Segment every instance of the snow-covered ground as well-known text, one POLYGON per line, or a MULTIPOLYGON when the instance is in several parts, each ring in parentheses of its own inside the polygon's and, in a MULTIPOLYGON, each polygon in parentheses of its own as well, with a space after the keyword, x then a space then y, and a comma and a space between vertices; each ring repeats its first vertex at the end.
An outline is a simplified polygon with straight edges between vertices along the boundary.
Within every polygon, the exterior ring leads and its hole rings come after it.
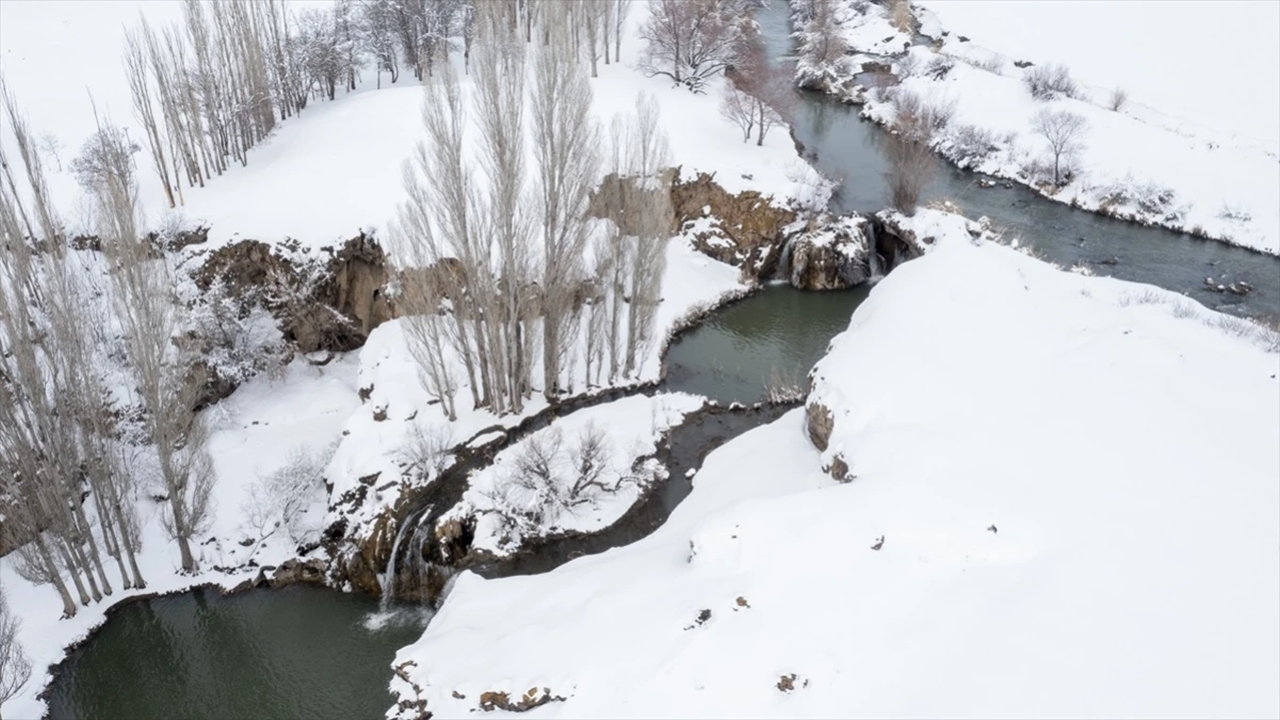
POLYGON ((324 489, 319 477, 314 478, 314 491, 303 505, 296 542, 282 526, 263 540, 261 528, 249 527, 243 507, 250 500, 252 485, 285 465, 296 451, 320 455, 337 439, 346 419, 359 404, 355 386, 356 356, 347 354, 318 369, 299 359, 286 368, 284 377, 274 382, 265 377, 254 379, 209 411, 212 433, 209 444, 216 474, 212 523, 206 532, 198 535, 192 547, 202 570, 197 576, 181 575, 177 547, 164 535, 159 505, 145 498, 155 489, 145 485, 138 488, 138 507, 143 543, 137 562, 148 587, 141 591, 123 591, 112 566, 107 570, 116 592, 95 605, 80 608, 75 618, 60 621, 61 605, 52 586, 33 586, 15 572, 16 553, 0 560, 0 579, 12 610, 22 624, 17 638, 34 665, 31 678, 18 695, 4 704, 4 717, 31 718, 43 716, 45 705, 35 697, 47 684, 46 667, 63 659, 63 648, 81 638, 103 621, 105 608, 131 595, 169 592, 200 584, 215 583, 228 589, 256 575, 258 569, 242 567, 252 558, 258 565, 274 565, 296 556, 297 543, 317 540, 326 505, 324 489), (214 567, 240 568, 233 572, 219 572, 214 567))
POLYGON ((636 468, 637 460, 654 454, 663 435, 704 404, 703 397, 678 393, 634 396, 575 412, 557 420, 500 453, 491 465, 471 475, 462 501, 441 520, 474 516, 477 520, 472 547, 499 556, 509 555, 530 538, 566 532, 589 533, 608 527, 624 515, 653 483, 666 479, 665 468, 653 459, 636 468), (548 477, 538 477, 539 464, 549 471, 548 477))
MULTIPOLYGON (((1063 188, 1045 193, 1056 200, 1280 254, 1280 90, 1280 18, 1276 3, 1060 3, 948 2, 917 8, 923 31, 942 40, 936 51, 919 46, 910 50, 914 69, 901 87, 940 105, 954 103, 954 115, 935 143, 949 158, 978 171, 1034 185, 1045 176, 1027 168, 1046 159, 1049 144, 1033 127, 1033 116, 1043 108, 1072 112, 1087 120, 1072 164, 1081 171, 1063 188), (1078 99, 1062 97, 1046 102, 1033 99, 1022 78, 1029 72, 1054 63, 1065 63, 1080 89, 1078 99), (940 77, 924 72, 941 54, 955 65, 940 77), (1118 110, 1111 110, 1112 90, 1123 87, 1129 98, 1118 110), (986 131, 988 137, 965 143, 960 136, 971 127, 986 131), (1197 48, 1166 63, 1169 47, 1197 48), (1035 63, 1022 69, 1014 61, 1035 63)), ((891 27, 885 7, 874 4, 841 2, 844 36, 852 49, 873 54, 901 53, 907 37, 891 27)), ((895 116, 884 94, 869 93, 865 114, 883 123, 895 116)), ((898 74, 908 74, 900 57, 894 64, 898 74)))
POLYGON ((1121 0, 1105 3, 1083 3, 1060 0, 1014 3, 985 0, 917 0, 916 4, 930 10, 953 36, 965 35, 971 44, 1000 52, 1010 59, 1066 64, 1079 81, 1095 88, 1124 87, 1132 103, 1168 113, 1160 124, 1175 128, 1186 125, 1189 132, 1210 129, 1238 135, 1240 142, 1255 141, 1274 147, 1280 143, 1280 3, 1243 0, 1202 0, 1156 3, 1140 0, 1121 0))
POLYGON ((1065 273, 1009 248, 973 239, 961 219, 924 211, 912 224, 937 247, 880 282, 817 367, 810 402, 830 409, 834 423, 825 455, 807 441, 804 409, 735 439, 710 455, 694 479, 694 491, 657 532, 630 546, 579 559, 545 575, 489 580, 464 572, 421 640, 398 654, 393 689, 442 717, 464 717, 483 704, 548 701, 539 717, 1188 716, 1274 717, 1280 710, 1280 415, 1280 358, 1274 335, 1150 286, 1065 273), (838 452, 857 479, 842 485, 821 470, 838 452))

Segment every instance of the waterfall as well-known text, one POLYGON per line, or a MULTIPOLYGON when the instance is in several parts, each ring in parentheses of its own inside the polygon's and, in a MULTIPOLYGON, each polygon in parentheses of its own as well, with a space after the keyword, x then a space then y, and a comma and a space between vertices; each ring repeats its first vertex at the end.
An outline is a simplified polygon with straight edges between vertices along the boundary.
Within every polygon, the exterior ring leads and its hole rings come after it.
POLYGON ((868 281, 875 282, 883 277, 883 270, 881 264, 881 259, 877 250, 877 237, 875 223, 869 221, 864 224, 867 241, 868 277, 868 281))
POLYGON ((385 612, 395 598, 395 583, 397 575, 396 569, 398 552, 405 533, 412 525, 414 529, 414 534, 410 539, 412 545, 412 538, 417 536, 417 530, 420 525, 418 521, 427 508, 423 508, 413 512, 406 519, 399 529, 396 536, 388 563, 382 581, 382 595, 380 601, 380 608, 385 612))

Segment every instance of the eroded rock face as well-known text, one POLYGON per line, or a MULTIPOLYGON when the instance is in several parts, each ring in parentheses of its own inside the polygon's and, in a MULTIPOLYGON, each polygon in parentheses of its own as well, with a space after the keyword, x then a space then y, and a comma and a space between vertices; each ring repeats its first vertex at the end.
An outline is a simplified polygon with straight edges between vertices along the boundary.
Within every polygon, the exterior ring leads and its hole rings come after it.
POLYGON ((277 318, 283 333, 301 352, 330 351, 349 351, 362 346, 370 331, 393 316, 394 310, 385 296, 384 287, 388 279, 385 253, 376 240, 362 233, 336 249, 324 248, 330 258, 290 259, 281 249, 256 240, 244 240, 210 251, 194 278, 203 291, 221 282, 237 297, 247 302, 259 302, 277 318))
POLYGON ((683 182, 676 180, 671 187, 671 197, 677 227, 689 231, 698 250, 720 261, 741 268, 747 279, 756 280, 771 276, 776 270, 781 254, 783 231, 797 219, 794 212, 775 203, 772 197, 751 190, 732 195, 715 182, 712 175, 701 173, 696 178, 683 182))
POLYGON ((806 432, 811 442, 818 450, 823 451, 827 449, 831 433, 834 426, 834 417, 830 410, 819 402, 811 399, 806 405, 806 432))
POLYGON ((322 559, 301 560, 294 558, 284 561, 274 572, 269 582, 271 588, 279 588, 298 583, 309 583, 320 584, 324 582, 327 565, 322 559))

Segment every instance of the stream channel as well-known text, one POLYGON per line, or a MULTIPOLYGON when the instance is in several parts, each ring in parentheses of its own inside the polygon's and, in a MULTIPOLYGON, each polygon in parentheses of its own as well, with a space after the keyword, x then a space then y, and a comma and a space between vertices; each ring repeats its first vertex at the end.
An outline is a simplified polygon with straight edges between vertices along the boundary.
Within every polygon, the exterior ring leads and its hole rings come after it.
MULTIPOLYGON (((53 718, 381 718, 393 699, 386 689, 395 651, 419 637, 426 614, 400 613, 389 620, 376 599, 306 585, 276 590, 258 589, 227 597, 208 588, 121 605, 92 637, 69 655, 47 693, 53 718)), ((977 177, 939 161, 938 173, 926 196, 956 201, 970 218, 985 215, 1048 259, 1064 266, 1087 264, 1098 274, 1153 284, 1189 295, 1209 307, 1236 314, 1280 317, 1280 258, 1102 217, 1047 200, 1022 187, 979 188, 977 177), (1212 293, 1203 288, 1206 276, 1223 283, 1243 280, 1255 288, 1246 296, 1212 293)), ((672 343, 665 358, 667 373, 662 389, 700 394, 722 403, 757 403, 772 372, 800 381, 870 290, 865 286, 842 292, 805 293, 777 283, 748 298, 720 309, 672 343)), ((485 576, 547 572, 570 558, 633 542, 656 529, 692 488, 684 471, 699 466, 706 454, 729 439, 782 413, 778 410, 711 412, 674 430, 665 455, 671 478, 637 506, 613 529, 593 537, 551 542, 499 567, 475 568, 485 576)), ((831 203, 837 212, 872 212, 884 206, 883 164, 874 144, 882 130, 858 118, 857 109, 813 93, 799 93, 795 135, 823 173, 844 182, 831 203)), ((791 51, 786 3, 776 0, 758 14, 772 53, 781 57, 791 51)))

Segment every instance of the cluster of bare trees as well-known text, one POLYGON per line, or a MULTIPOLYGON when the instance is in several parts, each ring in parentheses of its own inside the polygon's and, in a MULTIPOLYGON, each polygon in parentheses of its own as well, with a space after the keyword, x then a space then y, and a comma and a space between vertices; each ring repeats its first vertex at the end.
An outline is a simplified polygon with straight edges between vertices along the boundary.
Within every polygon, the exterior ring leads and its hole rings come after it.
POLYGON ((754 129, 757 145, 762 145, 769 130, 788 119, 790 109, 794 104, 794 92, 790 75, 781 67, 771 62, 765 49, 763 40, 758 31, 753 28, 745 35, 733 65, 726 74, 728 79, 721 104, 721 114, 742 129, 744 142, 748 142, 754 129))
POLYGON ((799 72, 815 75, 824 72, 843 60, 847 56, 848 47, 841 30, 837 4, 840 0, 800 0, 792 4, 796 11, 796 23, 801 29, 799 36, 799 72))
POLYGON ((573 389, 573 382, 607 366, 611 380, 635 371, 639 354, 652 332, 671 213, 664 176, 665 146, 653 102, 640 102, 635 119, 616 118, 610 134, 613 189, 600 211, 612 222, 591 221, 585 214, 603 160, 598 153, 603 135, 590 114, 592 95, 575 22, 583 5, 550 2, 537 8, 538 44, 526 17, 512 15, 513 5, 491 3, 478 6, 472 102, 464 101, 457 76, 447 62, 427 83, 422 115, 427 137, 404 170, 408 196, 393 232, 401 259, 410 267, 402 274, 401 291, 410 350, 419 362, 427 385, 451 420, 457 416, 455 396, 465 379, 474 405, 497 413, 520 412, 534 391, 539 368, 542 393, 551 399, 573 389))
POLYGON ((113 592, 106 567, 113 559, 124 588, 145 586, 135 558, 142 542, 135 512, 136 476, 143 475, 153 450, 169 512, 164 516, 173 538, 178 542, 185 571, 197 570, 189 542, 206 515, 211 477, 202 431, 187 400, 196 380, 177 340, 183 333, 183 316, 163 254, 140 234, 133 153, 126 135, 108 122, 91 139, 75 168, 92 200, 104 256, 73 251, 66 245, 61 223, 50 201, 34 135, 7 89, 0 94, 21 171, 0 154, 4 180, 0 187, 0 492, 6 545, 20 546, 18 570, 31 581, 55 585, 68 617, 77 611, 72 588, 83 605, 113 592), (119 415, 135 406, 153 446, 145 451, 119 441, 119 415), (127 389, 107 382, 113 367, 128 378, 127 389), (121 363, 105 357, 118 347, 121 363))

